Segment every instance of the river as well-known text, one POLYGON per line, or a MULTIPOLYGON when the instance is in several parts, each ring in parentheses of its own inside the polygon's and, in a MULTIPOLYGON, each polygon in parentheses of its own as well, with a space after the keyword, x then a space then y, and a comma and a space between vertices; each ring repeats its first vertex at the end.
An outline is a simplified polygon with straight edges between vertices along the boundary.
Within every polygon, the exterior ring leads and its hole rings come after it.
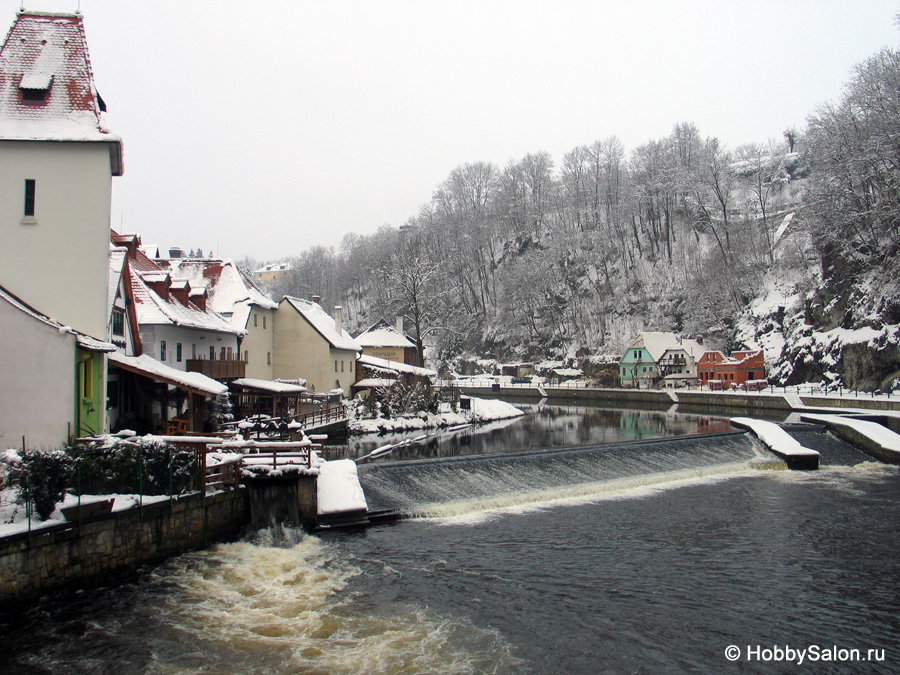
MULTIPOLYGON (((823 434, 808 440, 824 449, 820 471, 790 472, 744 435, 723 434, 627 443, 621 438, 601 449, 582 442, 585 430, 570 429, 569 440, 553 448, 528 447, 475 457, 440 454, 414 462, 400 458, 365 466, 360 475, 376 501, 418 517, 360 530, 309 534, 275 527, 248 535, 247 539, 175 558, 127 583, 48 596, 32 607, 0 616, 4 644, 0 661, 2 673, 482 673, 897 672, 899 668, 900 547, 896 526, 900 512, 900 473, 823 434), (799 657, 786 649, 807 650, 801 667, 775 658, 799 657), (726 659, 727 647, 739 648, 737 663, 726 659), (553 473, 567 478, 549 485, 553 473)), ((554 419, 579 417, 572 409, 559 409, 554 419)))

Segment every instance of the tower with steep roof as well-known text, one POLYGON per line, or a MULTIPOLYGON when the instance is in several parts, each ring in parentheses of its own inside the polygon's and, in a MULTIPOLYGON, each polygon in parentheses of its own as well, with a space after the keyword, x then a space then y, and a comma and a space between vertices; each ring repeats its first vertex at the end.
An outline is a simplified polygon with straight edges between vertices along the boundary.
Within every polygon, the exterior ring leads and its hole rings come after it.
POLYGON ((86 334, 103 339, 107 334, 108 313, 109 235, 112 177, 123 175, 122 139, 106 128, 102 114, 106 109, 94 82, 81 14, 45 13, 20 10, 0 50, 0 228, 3 244, 0 248, 0 283, 39 311, 86 334))

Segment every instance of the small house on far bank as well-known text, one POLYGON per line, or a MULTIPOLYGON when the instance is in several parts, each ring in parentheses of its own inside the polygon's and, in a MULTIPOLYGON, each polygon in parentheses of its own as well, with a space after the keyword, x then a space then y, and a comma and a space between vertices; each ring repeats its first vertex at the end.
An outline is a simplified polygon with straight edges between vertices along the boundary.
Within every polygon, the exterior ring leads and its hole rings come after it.
POLYGON ((357 360, 356 382, 354 383, 353 390, 354 395, 375 389, 388 388, 398 384, 412 387, 420 383, 430 387, 433 379, 438 376, 436 371, 390 360, 384 359, 363 354, 357 360))
POLYGON ((350 396, 352 386, 356 380, 356 360, 362 348, 356 340, 343 329, 343 312, 341 307, 335 307, 334 317, 328 315, 318 302, 287 296, 279 303, 276 316, 274 377, 281 380, 305 379, 310 391, 321 393, 340 390, 345 398, 350 396))
POLYGON ((403 333, 403 317, 397 317, 396 324, 392 326, 383 318, 355 338, 365 355, 413 366, 420 366, 416 345, 403 333))
POLYGON ((706 350, 701 337, 697 339, 680 339, 677 345, 666 349, 658 363, 660 376, 666 386, 677 386, 685 384, 696 384, 698 380, 698 362, 706 350))
POLYGON ((730 388, 746 386, 750 383, 762 383, 766 378, 763 350, 744 350, 732 352, 731 356, 726 356, 723 352, 714 350, 705 352, 698 363, 698 375, 701 385, 714 389, 730 388))
POLYGON ((647 331, 639 334, 628 346, 619 364, 621 386, 628 388, 648 388, 654 385, 661 376, 659 366, 659 362, 667 350, 679 348, 679 338, 672 332, 651 332, 647 331))

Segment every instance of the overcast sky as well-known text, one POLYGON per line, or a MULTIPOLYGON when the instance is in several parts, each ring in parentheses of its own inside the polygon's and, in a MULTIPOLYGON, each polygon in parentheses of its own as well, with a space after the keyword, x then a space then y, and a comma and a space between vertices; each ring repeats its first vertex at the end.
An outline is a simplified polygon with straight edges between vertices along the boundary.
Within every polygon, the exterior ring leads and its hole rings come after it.
MULTIPOLYGON (((338 246, 345 233, 370 234, 383 224, 402 225, 457 165, 488 160, 502 167, 530 152, 548 151, 558 163, 574 147, 615 135, 629 148, 669 134, 676 122, 695 122, 703 136, 716 136, 730 147, 779 137, 788 126, 801 127, 818 104, 839 97, 853 66, 884 46, 896 46, 900 33, 893 22, 899 0, 733 0, 505 1, 482 0, 232 1, 28 0, 28 10, 83 12, 96 83, 108 107, 107 122, 125 141, 125 176, 114 179, 112 225, 123 232, 139 232, 147 243, 196 248, 239 259, 247 255, 266 261, 294 255, 313 245, 338 246)), ((0 0, 6 25, 12 25, 20 0, 0 0)))

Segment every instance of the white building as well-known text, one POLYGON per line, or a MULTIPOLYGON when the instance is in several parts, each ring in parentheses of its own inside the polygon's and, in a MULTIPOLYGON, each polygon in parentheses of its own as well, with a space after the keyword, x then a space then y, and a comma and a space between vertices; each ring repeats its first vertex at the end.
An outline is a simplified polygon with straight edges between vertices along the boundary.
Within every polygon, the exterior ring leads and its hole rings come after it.
MULTIPOLYGON (((74 385, 65 387, 68 415, 60 415, 60 401, 52 402, 48 393, 47 428, 35 437, 58 447, 73 436, 106 431, 108 424, 105 399, 107 383, 106 342, 109 331, 109 230, 112 178, 123 174, 122 141, 106 127, 102 116, 105 106, 94 83, 81 14, 28 12, 22 9, 0 48, 0 247, 0 284, 14 303, 5 300, 4 315, 24 332, 18 333, 7 327, 0 335, 0 350, 8 361, 0 371, 0 388, 6 392, 58 391, 59 384, 72 380, 74 385), (59 340, 47 338, 56 323, 79 338, 62 340, 72 344, 67 367, 61 370, 67 346, 60 347, 59 340), (66 416, 65 433, 59 420, 66 416)), ((40 414, 23 408, 24 399, 6 408, 4 414, 18 410, 18 425, 24 430, 42 422, 23 415, 40 414)), ((3 433, 15 433, 14 427, 4 427, 3 433)))
POLYGON ((251 278, 230 259, 170 258, 155 260, 160 268, 169 272, 173 279, 186 280, 195 288, 205 286, 207 294, 207 307, 228 320, 234 329, 241 331, 237 356, 245 362, 245 377, 263 380, 274 380, 274 349, 275 317, 278 304, 264 295, 251 278))
POLYGON ((3 244, 0 248, 0 284, 39 311, 86 334, 102 339, 106 335, 107 321, 108 246, 112 177, 123 175, 122 140, 105 127, 101 114, 106 108, 94 84, 81 15, 20 11, 0 52, 0 226, 3 232, 3 244))

